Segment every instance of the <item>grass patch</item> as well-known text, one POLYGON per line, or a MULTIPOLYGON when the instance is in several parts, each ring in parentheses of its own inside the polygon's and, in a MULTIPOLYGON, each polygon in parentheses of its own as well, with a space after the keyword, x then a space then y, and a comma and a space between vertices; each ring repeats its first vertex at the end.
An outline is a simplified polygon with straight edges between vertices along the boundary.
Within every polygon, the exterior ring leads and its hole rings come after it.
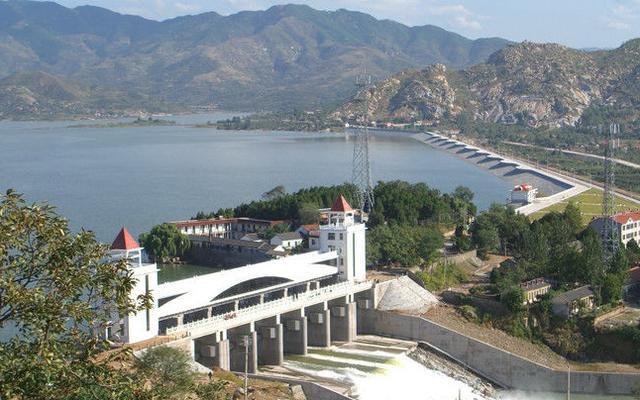
POLYGON ((438 291, 446 288, 455 286, 467 280, 468 276, 457 264, 450 264, 446 265, 443 263, 439 263, 429 271, 426 270, 416 273, 424 283, 427 289, 431 291, 438 291))
MULTIPOLYGON (((582 214, 583 223, 587 224, 595 217, 602 215, 603 190, 593 188, 571 198, 546 208, 530 215, 530 220, 536 220, 541 218, 548 213, 555 211, 562 213, 571 200, 579 207, 582 214)), ((636 210, 640 210, 640 205, 616 196, 616 207, 618 211, 636 210)))

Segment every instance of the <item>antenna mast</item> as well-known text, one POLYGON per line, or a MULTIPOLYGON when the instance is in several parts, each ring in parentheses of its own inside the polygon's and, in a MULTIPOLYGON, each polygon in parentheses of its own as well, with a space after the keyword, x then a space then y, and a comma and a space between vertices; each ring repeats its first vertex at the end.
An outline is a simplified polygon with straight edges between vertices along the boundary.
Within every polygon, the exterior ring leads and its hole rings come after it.
POLYGON ((361 114, 356 117, 359 125, 355 131, 355 139, 353 155, 352 182, 357 188, 359 200, 359 208, 367 213, 372 211, 374 203, 374 199, 369 158, 369 95, 368 91, 371 86, 372 79, 370 75, 358 75, 356 78, 356 84, 357 92, 354 101, 360 106, 361 114))

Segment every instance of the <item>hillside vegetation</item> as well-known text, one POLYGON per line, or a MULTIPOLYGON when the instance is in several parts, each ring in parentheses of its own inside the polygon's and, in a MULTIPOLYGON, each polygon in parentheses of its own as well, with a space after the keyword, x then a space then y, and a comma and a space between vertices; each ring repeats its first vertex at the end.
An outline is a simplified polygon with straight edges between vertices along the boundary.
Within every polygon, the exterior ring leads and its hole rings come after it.
POLYGON ((351 94, 355 76, 365 69, 374 76, 383 78, 404 69, 439 62, 454 68, 461 68, 486 60, 490 54, 508 44, 503 38, 470 40, 434 26, 409 27, 389 20, 378 20, 366 14, 344 10, 332 12, 319 11, 303 5, 274 6, 265 11, 245 12, 224 16, 213 12, 176 18, 160 22, 129 15, 122 15, 99 7, 85 6, 69 9, 52 2, 10 0, 0 2, 0 80, 0 116, 32 116, 137 109, 184 109, 217 105, 222 108, 255 110, 323 107, 338 104, 351 94))

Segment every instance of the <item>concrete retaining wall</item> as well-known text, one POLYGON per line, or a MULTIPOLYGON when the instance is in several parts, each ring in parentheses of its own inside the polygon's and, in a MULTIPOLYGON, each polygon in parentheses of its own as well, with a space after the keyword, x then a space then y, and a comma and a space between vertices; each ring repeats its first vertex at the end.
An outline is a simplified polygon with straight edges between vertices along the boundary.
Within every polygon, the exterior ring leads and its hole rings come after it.
MULTIPOLYGON (((491 380, 507 388, 530 391, 564 392, 567 388, 567 372, 554 370, 464 335, 422 318, 375 310, 367 310, 365 327, 367 333, 417 341, 424 341, 440 349, 474 370, 480 371, 491 380)), ((640 374, 595 372, 571 372, 571 390, 575 393, 610 394, 630 394, 640 383, 640 374)))

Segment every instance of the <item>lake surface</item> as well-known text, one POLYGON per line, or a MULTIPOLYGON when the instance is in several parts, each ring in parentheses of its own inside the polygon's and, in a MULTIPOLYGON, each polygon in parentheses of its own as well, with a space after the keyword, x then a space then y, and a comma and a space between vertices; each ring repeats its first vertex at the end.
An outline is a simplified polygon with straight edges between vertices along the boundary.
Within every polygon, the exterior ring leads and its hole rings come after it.
MULTIPOLYGON (((100 240, 110 242, 121 226, 127 226, 135 237, 157 223, 190 218, 199 210, 210 211, 260 198, 262 193, 281 183, 289 191, 315 185, 330 185, 350 181, 353 143, 347 135, 335 133, 244 131, 221 131, 205 128, 194 128, 189 125, 231 117, 229 113, 166 117, 179 123, 175 126, 160 126, 117 128, 75 128, 69 126, 87 123, 75 121, 37 122, 0 121, 0 191, 13 188, 22 193, 31 201, 46 202, 56 206, 61 214, 68 218, 73 229, 85 228, 94 231, 100 240)), ((494 202, 504 202, 510 184, 470 163, 406 137, 374 136, 371 141, 371 166, 374 181, 400 179, 412 182, 424 182, 448 193, 459 185, 469 186, 476 194, 476 202, 482 210, 494 202)), ((91 121, 88 123, 106 123, 111 121, 91 121)))

